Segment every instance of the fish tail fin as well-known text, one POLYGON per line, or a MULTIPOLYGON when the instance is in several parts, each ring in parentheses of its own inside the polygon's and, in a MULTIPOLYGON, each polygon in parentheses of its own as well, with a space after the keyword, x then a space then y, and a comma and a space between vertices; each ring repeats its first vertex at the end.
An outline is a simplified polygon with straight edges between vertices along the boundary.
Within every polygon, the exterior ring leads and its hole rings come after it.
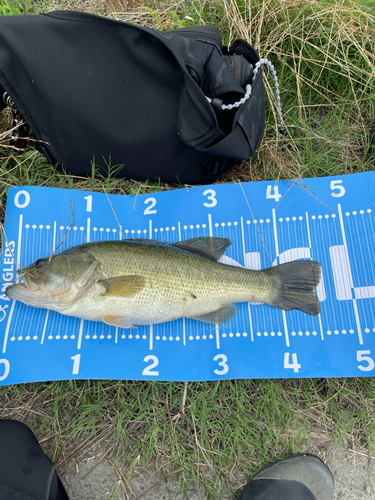
POLYGON ((288 262, 265 270, 265 272, 275 280, 275 294, 273 300, 267 303, 272 306, 287 310, 297 309, 313 316, 320 314, 320 304, 315 289, 319 284, 321 276, 321 266, 319 262, 307 260, 288 262))

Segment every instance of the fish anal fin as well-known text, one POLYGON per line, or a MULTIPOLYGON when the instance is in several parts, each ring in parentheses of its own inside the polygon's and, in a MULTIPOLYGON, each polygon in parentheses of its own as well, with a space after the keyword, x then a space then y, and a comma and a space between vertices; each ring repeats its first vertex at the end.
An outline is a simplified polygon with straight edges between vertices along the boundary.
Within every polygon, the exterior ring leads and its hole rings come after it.
POLYGON ((145 279, 143 276, 135 275, 126 275, 99 280, 98 282, 105 287, 105 291, 103 294, 104 296, 123 297, 133 297, 144 288, 145 284, 145 279))
POLYGON ((203 257, 216 262, 221 258, 227 248, 231 245, 231 241, 229 238, 209 237, 200 237, 174 243, 171 245, 182 250, 188 251, 199 256, 203 257))
POLYGON ((189 318, 204 322, 209 323, 221 324, 229 322, 237 313, 236 305, 230 304, 229 305, 225 305, 216 310, 209 313, 198 316, 191 317, 189 318))
POLYGON ((131 320, 128 317, 124 316, 108 315, 106 315, 102 317, 102 321, 108 325, 123 328, 135 328, 132 324, 131 320))

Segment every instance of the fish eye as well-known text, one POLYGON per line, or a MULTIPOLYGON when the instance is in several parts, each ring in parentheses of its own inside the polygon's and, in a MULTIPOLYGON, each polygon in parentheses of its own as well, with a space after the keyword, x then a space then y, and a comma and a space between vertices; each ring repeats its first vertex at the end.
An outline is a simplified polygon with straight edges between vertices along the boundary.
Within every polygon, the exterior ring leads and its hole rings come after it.
POLYGON ((38 268, 42 266, 45 262, 45 259, 39 259, 35 262, 34 267, 38 268))

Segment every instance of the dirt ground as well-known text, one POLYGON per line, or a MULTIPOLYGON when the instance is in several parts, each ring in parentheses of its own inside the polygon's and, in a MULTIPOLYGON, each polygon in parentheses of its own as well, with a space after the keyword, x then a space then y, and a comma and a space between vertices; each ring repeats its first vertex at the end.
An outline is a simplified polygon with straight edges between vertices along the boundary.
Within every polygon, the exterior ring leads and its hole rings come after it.
MULTIPOLYGON (((193 483, 183 494, 174 474, 165 477, 155 469, 148 471, 136 467, 131 477, 121 480, 123 470, 127 470, 125 464, 115 463, 107 457, 98 462, 104 454, 100 453, 77 464, 75 471, 66 475, 63 480, 71 500, 118 500, 122 499, 136 500, 142 498, 142 500, 203 500, 207 498, 203 488, 198 488, 193 483)), ((325 436, 313 434, 299 451, 317 454, 329 467, 333 474, 335 481, 335 491, 333 500, 375 500, 375 492, 371 485, 374 480, 374 474, 371 470, 375 464, 374 459, 369 458, 368 449, 357 447, 350 449, 337 445, 331 445, 325 436)), ((235 496, 225 492, 218 492, 218 497, 222 500, 234 500, 235 496)), ((237 478, 239 483, 245 483, 247 478, 242 478, 240 473, 237 478)))

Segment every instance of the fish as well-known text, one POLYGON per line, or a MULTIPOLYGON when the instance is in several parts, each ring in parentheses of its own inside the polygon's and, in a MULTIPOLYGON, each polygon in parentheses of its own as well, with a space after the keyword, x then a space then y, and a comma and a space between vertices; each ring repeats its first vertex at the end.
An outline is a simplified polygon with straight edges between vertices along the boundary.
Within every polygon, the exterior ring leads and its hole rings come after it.
POLYGON ((153 240, 138 239, 92 242, 79 245, 45 258, 40 259, 19 271, 22 281, 8 287, 5 292, 8 297, 38 308, 45 308, 67 315, 93 321, 100 321, 115 327, 128 328, 171 321, 184 317, 215 324, 228 323, 236 314, 236 302, 259 302, 286 310, 296 309, 313 316, 320 313, 320 305, 315 289, 320 282, 321 266, 319 262, 308 260, 298 260, 257 271, 218 262, 232 242, 229 238, 201 237, 170 244, 153 240))

